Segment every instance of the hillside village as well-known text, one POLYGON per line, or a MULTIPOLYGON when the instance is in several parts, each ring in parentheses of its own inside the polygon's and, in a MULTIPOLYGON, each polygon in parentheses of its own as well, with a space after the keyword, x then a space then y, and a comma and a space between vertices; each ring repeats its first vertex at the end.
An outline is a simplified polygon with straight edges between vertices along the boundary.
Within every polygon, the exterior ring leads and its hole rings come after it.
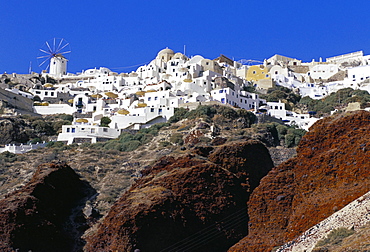
POLYGON ((344 99, 340 108, 347 111, 367 108, 370 103, 368 91, 368 57, 358 52, 306 63, 296 59, 275 55, 257 65, 250 65, 232 60, 223 55, 213 60, 198 56, 188 57, 167 48, 160 51, 152 61, 130 73, 116 73, 107 68, 90 69, 74 74, 66 72, 68 60, 60 55, 52 58, 50 70, 39 74, 3 74, 0 79, 0 95, 2 119, 0 129, 14 134, 0 135, 17 143, 40 139, 56 140, 47 143, 8 145, 0 149, 1 154, 0 203, 3 235, 0 239, 1 250, 22 248, 36 252, 39 245, 45 246, 44 251, 52 251, 55 246, 69 246, 86 251, 132 251, 134 247, 147 251, 214 251, 312 251, 322 251, 318 244, 338 228, 348 229, 353 236, 347 238, 355 241, 357 248, 368 246, 355 240, 368 240, 368 227, 363 226, 368 220, 366 194, 369 190, 368 145, 369 112, 363 111, 336 113, 319 121, 322 115, 311 109, 291 106, 289 100, 272 101, 266 94, 287 89, 297 99, 315 101, 344 99), (31 127, 42 126, 46 118, 55 123, 34 135, 31 127), (363 101, 356 96, 366 93, 363 101), (30 232, 38 235, 30 240, 30 232), (303 133, 297 137, 291 131, 303 133), (50 244, 43 241, 50 236, 50 244), (49 148, 29 151, 44 146, 49 148), (62 216, 59 222, 53 216, 62 216), (268 129, 274 127, 275 135, 268 129), (13 233, 21 234, 13 239, 13 233))
POLYGON ((29 105, 21 109, 42 115, 50 115, 63 113, 74 115, 73 125, 63 125, 57 140, 69 144, 87 142, 93 143, 106 139, 115 139, 125 130, 137 130, 148 127, 156 123, 167 121, 174 113, 175 109, 181 107, 188 109, 194 108, 200 104, 217 103, 248 110, 256 114, 264 113, 282 120, 288 124, 307 130, 317 119, 308 113, 302 114, 287 110, 284 101, 268 102, 260 97, 259 93, 264 93, 270 88, 281 86, 290 89, 303 97, 307 96, 313 99, 321 99, 343 88, 357 89, 370 91, 370 55, 365 55, 360 51, 328 58, 324 61, 303 62, 298 59, 275 55, 256 65, 248 65, 246 61, 235 61, 223 55, 213 60, 205 58, 199 55, 188 57, 182 53, 166 48, 158 52, 150 64, 141 66, 131 73, 118 73, 104 67, 84 70, 80 73, 67 73, 68 58, 58 54, 50 59, 50 67, 48 72, 25 74, 3 74, 0 79, 1 95, 14 98, 7 101, 16 109, 5 109, 3 115, 11 115, 20 112, 20 103, 29 105), (102 127, 101 118, 109 118, 107 124, 102 127))

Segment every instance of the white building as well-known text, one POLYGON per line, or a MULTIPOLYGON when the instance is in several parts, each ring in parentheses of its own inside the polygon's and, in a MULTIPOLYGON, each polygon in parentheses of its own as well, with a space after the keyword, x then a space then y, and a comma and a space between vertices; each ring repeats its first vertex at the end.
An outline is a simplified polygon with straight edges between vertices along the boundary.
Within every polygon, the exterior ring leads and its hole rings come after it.
POLYGON ((67 142, 67 144, 88 142, 91 143, 95 143, 102 140, 113 139, 118 138, 121 132, 119 129, 114 129, 106 127, 100 127, 96 125, 92 125, 88 123, 75 123, 72 125, 62 125, 62 133, 59 134, 57 141, 67 142))
POLYGON ((311 67, 310 66, 310 71, 306 74, 309 75, 312 79, 316 80, 320 79, 321 80, 326 80, 333 76, 334 74, 338 73, 339 70, 338 65, 334 64, 318 64, 311 67))
POLYGON ((298 85, 300 95, 303 97, 308 96, 313 99, 321 99, 325 97, 331 93, 326 85, 322 85, 311 83, 302 83, 299 87, 298 85))
POLYGON ((348 78, 343 82, 346 84, 350 87, 357 86, 357 87, 361 86, 359 84, 370 78, 370 65, 363 65, 365 66, 361 66, 350 68, 347 69, 348 73, 348 78))
POLYGON ((319 119, 311 117, 309 114, 299 114, 285 109, 285 103, 284 103, 280 101, 278 102, 267 102, 267 113, 271 116, 275 117, 284 121, 286 124, 291 125, 295 125, 302 129, 308 131, 309 127, 310 127, 319 119))

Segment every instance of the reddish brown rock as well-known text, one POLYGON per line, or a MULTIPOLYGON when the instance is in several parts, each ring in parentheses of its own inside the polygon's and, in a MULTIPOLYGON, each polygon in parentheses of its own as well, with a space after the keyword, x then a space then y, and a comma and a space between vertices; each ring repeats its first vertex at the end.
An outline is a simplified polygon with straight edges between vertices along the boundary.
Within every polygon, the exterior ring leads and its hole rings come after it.
POLYGON ((162 158, 152 167, 143 172, 143 176, 120 200, 116 202, 107 216, 94 235, 87 238, 86 251, 132 251, 139 248, 141 252, 152 251, 224 251, 237 241, 247 234, 247 214, 246 203, 251 191, 257 185, 259 180, 271 169, 273 165, 267 149, 260 142, 254 141, 231 144, 217 148, 211 153, 207 153, 208 157, 189 155, 178 158, 168 157, 162 158))
POLYGON ((324 119, 315 124, 302 140, 297 150, 297 156, 270 171, 268 175, 262 179, 260 184, 253 192, 248 203, 250 220, 249 235, 228 251, 270 251, 275 247, 283 244, 298 236, 312 226, 318 223, 357 198, 370 190, 369 178, 370 174, 369 166, 370 154, 370 112, 359 111, 345 116, 341 115, 324 119))
POLYGON ((71 251, 83 244, 78 245, 78 241, 74 240, 73 234, 79 233, 72 227, 65 227, 66 223, 72 224, 69 219, 72 215, 71 211, 83 197, 94 192, 89 186, 80 180, 78 176, 70 167, 65 164, 60 164, 53 163, 49 164, 40 165, 29 183, 28 183, 21 189, 10 194, 4 199, 0 201, 0 251, 71 251))

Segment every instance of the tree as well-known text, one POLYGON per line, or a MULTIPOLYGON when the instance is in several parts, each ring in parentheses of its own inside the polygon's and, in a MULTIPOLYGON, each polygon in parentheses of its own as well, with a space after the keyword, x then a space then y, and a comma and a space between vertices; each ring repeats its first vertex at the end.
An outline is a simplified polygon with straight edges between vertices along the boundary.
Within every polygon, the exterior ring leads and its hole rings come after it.
POLYGON ((100 126, 105 127, 109 127, 109 125, 111 121, 112 120, 108 117, 102 117, 100 121, 100 126))

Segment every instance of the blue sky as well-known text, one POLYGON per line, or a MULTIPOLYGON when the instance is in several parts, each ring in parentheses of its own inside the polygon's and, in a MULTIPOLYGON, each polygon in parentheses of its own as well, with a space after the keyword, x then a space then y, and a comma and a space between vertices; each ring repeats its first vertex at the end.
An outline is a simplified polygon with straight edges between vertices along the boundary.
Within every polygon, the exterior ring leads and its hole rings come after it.
POLYGON ((0 26, 2 35, 0 39, 0 73, 27 73, 31 61, 33 71, 40 72, 37 57, 45 42, 53 38, 63 38, 70 43, 71 53, 66 56, 69 60, 68 72, 75 73, 85 69, 104 66, 120 72, 128 72, 136 68, 131 66, 146 63, 155 57, 158 51, 166 47, 182 52, 185 44, 187 56, 199 55, 213 59, 222 54, 235 59, 251 59, 262 60, 276 54, 280 54, 308 61, 361 50, 366 54, 370 54, 369 12, 370 2, 365 0, 340 1, 324 0, 305 0, 258 1, 252 0, 206 1, 202 0, 174 1, 159 0, 155 1, 129 0, 115 1, 111 0, 99 1, 72 0, 56 1, 34 0, 35 1, 13 0, 9 1, 1 0, 0 26))

